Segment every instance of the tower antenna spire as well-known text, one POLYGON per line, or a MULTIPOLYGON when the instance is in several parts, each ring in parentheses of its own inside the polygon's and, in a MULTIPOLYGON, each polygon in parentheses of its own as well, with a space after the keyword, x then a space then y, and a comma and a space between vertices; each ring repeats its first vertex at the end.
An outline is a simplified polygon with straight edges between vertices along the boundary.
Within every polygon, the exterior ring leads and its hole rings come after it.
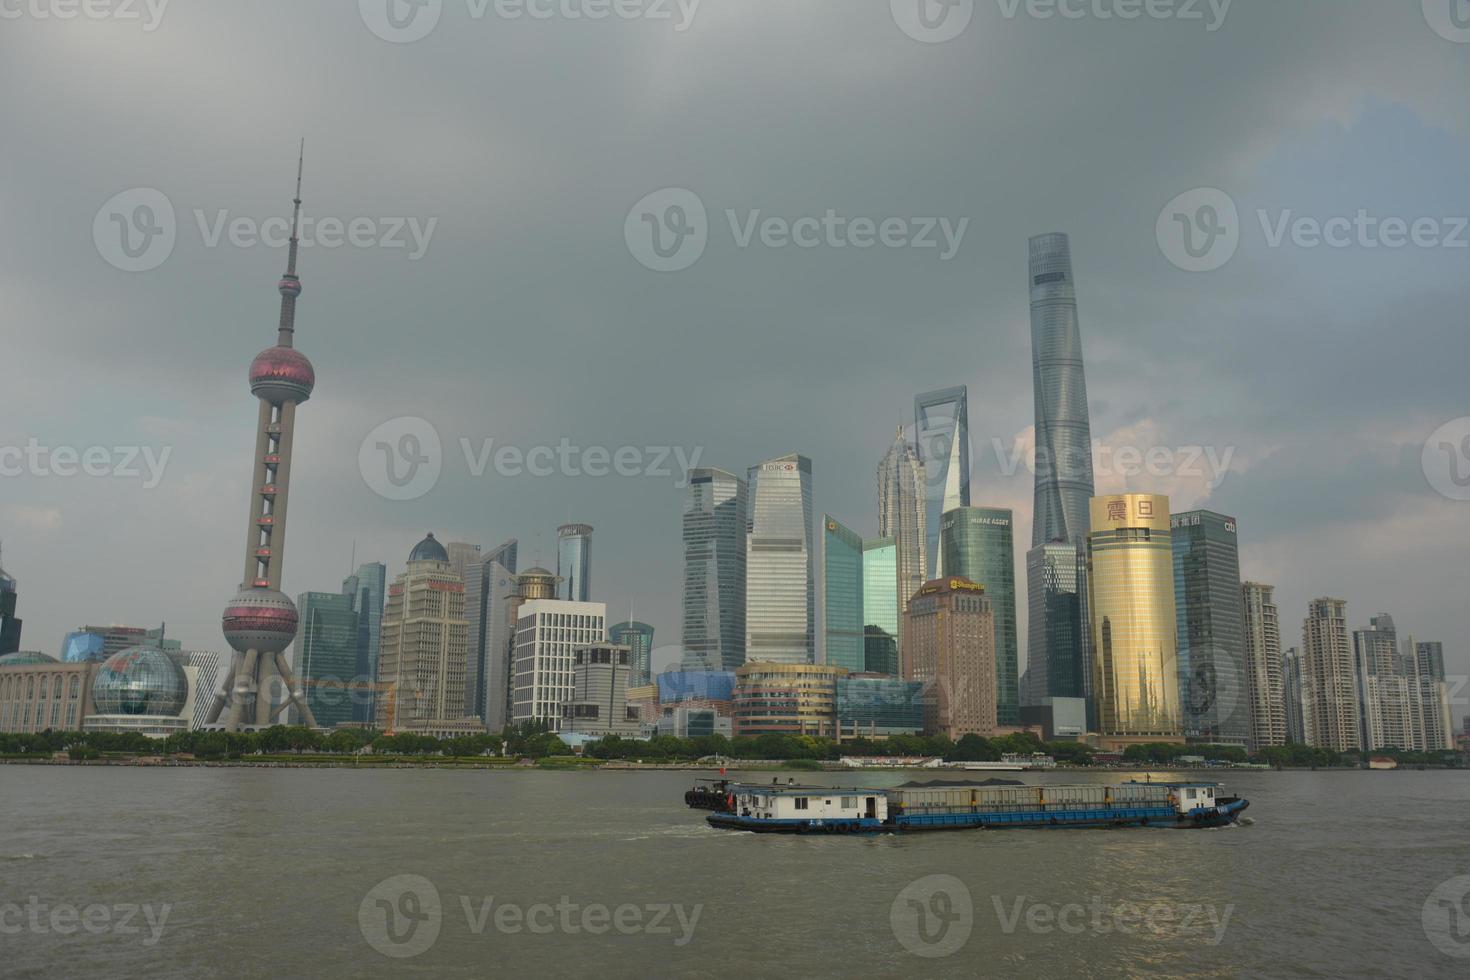
POLYGON ((278 286, 282 297, 278 344, 287 347, 293 347, 295 305, 301 291, 301 283, 296 271, 299 246, 299 228, 301 205, 301 188, 304 165, 304 136, 300 144, 298 158, 298 172, 293 207, 292 228, 289 243, 287 269, 278 286))

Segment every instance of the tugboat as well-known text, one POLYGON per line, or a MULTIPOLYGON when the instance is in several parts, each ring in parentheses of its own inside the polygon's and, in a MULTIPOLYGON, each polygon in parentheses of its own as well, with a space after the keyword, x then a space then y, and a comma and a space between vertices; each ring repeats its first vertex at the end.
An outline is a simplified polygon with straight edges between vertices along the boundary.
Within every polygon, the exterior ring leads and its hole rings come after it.
POLYGON ((727 779, 700 778, 696 780, 696 785, 684 794, 685 805, 693 809, 701 809, 719 812, 732 812, 734 805, 734 797, 731 791, 732 781, 727 779))
POLYGON ((1222 785, 1214 783, 1125 783, 1114 785, 986 785, 950 783, 911 783, 887 790, 816 786, 731 784, 726 790, 734 805, 706 817, 710 825, 723 829, 785 833, 890 833, 916 831, 1029 827, 1034 828, 1147 826, 1174 828, 1220 827, 1235 823, 1250 803, 1238 797, 1220 795, 1222 785))

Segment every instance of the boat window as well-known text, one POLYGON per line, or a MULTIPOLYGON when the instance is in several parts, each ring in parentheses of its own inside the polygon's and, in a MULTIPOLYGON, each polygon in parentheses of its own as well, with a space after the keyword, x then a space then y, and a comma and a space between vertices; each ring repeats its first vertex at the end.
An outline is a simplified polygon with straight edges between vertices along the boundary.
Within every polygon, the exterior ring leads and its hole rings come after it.
POLYGON ((842 797, 841 802, 842 809, 856 809, 858 805, 857 798, 855 797, 842 797))
POLYGON ((795 808, 799 810, 804 810, 808 809, 809 801, 807 798, 797 798, 795 802, 795 808))

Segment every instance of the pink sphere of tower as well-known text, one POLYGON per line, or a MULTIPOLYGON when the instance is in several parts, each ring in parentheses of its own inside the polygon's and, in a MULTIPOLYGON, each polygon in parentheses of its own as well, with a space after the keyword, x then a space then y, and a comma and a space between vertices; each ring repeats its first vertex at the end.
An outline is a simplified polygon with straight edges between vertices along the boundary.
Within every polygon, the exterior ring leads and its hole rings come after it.
POLYGON ((303 403, 311 396, 315 382, 314 369, 307 357, 292 347, 276 346, 262 351, 252 362, 249 374, 251 393, 275 405, 290 402, 303 403))
POLYGON ((267 589, 244 588, 230 601, 222 615, 222 627, 225 638, 233 649, 242 652, 253 649, 263 653, 274 653, 286 650, 296 635, 299 619, 296 607, 288 597, 278 591, 267 589))

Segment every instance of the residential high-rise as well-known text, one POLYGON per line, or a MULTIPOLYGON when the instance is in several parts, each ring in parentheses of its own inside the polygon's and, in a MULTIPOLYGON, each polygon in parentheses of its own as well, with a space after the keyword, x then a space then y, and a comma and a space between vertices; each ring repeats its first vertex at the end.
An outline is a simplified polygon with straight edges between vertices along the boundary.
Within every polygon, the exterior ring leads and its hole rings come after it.
POLYGON ((0 655, 18 652, 22 625, 22 621, 16 617, 17 599, 18 593, 16 580, 0 566, 0 655))
POLYGON ((925 470, 917 452, 899 427, 892 445, 880 463, 877 476, 879 504, 879 537, 893 539, 898 561, 897 597, 900 613, 907 608, 908 601, 928 579, 925 497, 925 470))
POLYGON ((1006 726, 1020 725, 1020 705, 1018 667, 1018 645, 1013 542, 1013 515, 1010 509, 979 507, 962 507, 942 514, 940 530, 940 551, 947 576, 960 576, 983 586, 995 619, 995 658, 998 725, 1006 726))
POLYGON ((1035 416, 1035 497, 1032 547, 1058 540, 1081 546, 1089 530, 1089 503, 1094 493, 1091 435, 1080 330, 1069 240, 1065 234, 1053 233, 1030 238, 1029 270, 1035 416))
POLYGON ((841 524, 829 515, 824 515, 822 540, 823 604, 822 663, 857 672, 865 670, 866 648, 864 625, 863 539, 860 535, 841 524))
POLYGON ((628 705, 627 693, 633 668, 632 652, 628 647, 611 643, 596 643, 572 650, 572 681, 570 697, 561 705, 561 731, 596 737, 615 736, 637 736, 641 729, 641 715, 638 708, 628 705))
POLYGON ((466 720, 466 676, 468 656, 468 622, 465 617, 463 581, 454 573, 445 547, 430 533, 410 551, 406 569, 389 588, 382 624, 382 645, 379 667, 380 682, 388 688, 377 700, 377 725, 403 732, 439 732, 466 720))
POLYGON ((207 715, 212 725, 224 714, 224 726, 228 731, 267 726, 274 713, 274 695, 278 692, 295 703, 306 725, 316 724, 284 656, 296 634, 299 614, 290 599, 280 591, 285 539, 296 408, 311 396, 316 377, 310 361, 293 347, 295 310, 302 286, 296 271, 299 243, 301 164, 300 159, 286 272, 278 285, 281 301, 277 345, 258 354, 248 372, 251 392, 259 401, 243 580, 222 614, 222 628, 227 641, 238 656, 233 659, 223 697, 216 698, 207 715))
POLYGON ((591 602, 590 575, 592 526, 585 524, 567 524, 558 528, 557 564, 558 584, 558 598, 566 601, 581 602, 591 602))
POLYGON ((901 615, 900 592, 894 585, 900 581, 900 557, 896 539, 888 536, 863 541, 862 565, 864 652, 864 672, 897 677, 899 673, 899 644, 901 615))
POLYGON ((1246 688, 1246 702, 1248 706, 1251 736, 1250 747, 1253 752, 1266 747, 1285 745, 1288 739, 1286 692, 1279 629, 1279 611, 1274 599, 1274 586, 1245 581, 1242 586, 1246 688))
POLYGON ((357 617, 357 648, 356 653, 353 721, 363 724, 370 724, 374 717, 375 692, 373 685, 377 680, 377 671, 381 645, 381 620, 386 599, 387 577, 386 564, 379 562, 367 562, 359 565, 354 573, 343 581, 343 594, 351 597, 351 606, 357 617))
POLYGON ((1049 698, 1091 698, 1091 664, 1088 656, 1086 554, 1074 545, 1063 541, 1054 541, 1034 547, 1027 554, 1028 620, 1028 664, 1022 692, 1022 704, 1030 706, 1047 705, 1049 698))
POLYGON ((934 577, 942 577, 947 573, 942 564, 939 545, 940 521, 945 512, 970 505, 971 455, 966 386, 957 386, 918 395, 915 401, 915 430, 924 481, 924 498, 925 570, 931 570, 934 577))
MULTIPOLYGON (((1442 642, 1415 642, 1411 640, 1406 651, 1406 659, 1410 661, 1417 712, 1417 724, 1422 733, 1422 751, 1436 751, 1454 749, 1455 741, 1451 713, 1450 694, 1445 672, 1442 642)), ((1470 719, 1467 719, 1467 731, 1470 731, 1470 719)))
POLYGON ((732 670, 746 660, 746 624, 748 489, 745 481, 728 472, 710 467, 692 470, 683 509, 682 530, 684 569, 682 640, 685 662, 701 664, 705 669, 732 670))
POLYGON ((302 623, 294 645, 292 660, 305 691, 307 701, 318 726, 330 727, 354 721, 354 702, 361 687, 353 687, 357 676, 359 648, 358 616, 353 607, 353 597, 339 593, 305 592, 296 599, 302 623))
POLYGON ((906 644, 903 651, 904 679, 923 683, 925 733, 957 740, 967 734, 998 735, 994 615, 983 586, 956 576, 929 582, 914 597, 906 614, 906 644))
POLYGON ((1149 494, 1124 494, 1092 498, 1090 509, 1090 531, 1087 537, 1089 602, 1094 696, 1097 703, 1098 727, 1104 747, 1118 748, 1137 743, 1184 741, 1179 694, 1174 578, 1168 497, 1149 494))
POLYGON ((1353 657, 1358 695, 1359 725, 1359 746, 1367 752, 1388 747, 1408 751, 1416 748, 1416 729, 1420 726, 1411 671, 1400 654, 1397 632, 1391 616, 1381 613, 1370 618, 1370 628, 1352 631, 1353 657))
POLYGON ((553 731, 563 731, 562 706, 574 697, 574 649, 606 642, 606 604, 553 599, 526 599, 518 606, 517 614, 512 691, 512 722, 517 725, 532 722, 544 723, 553 731))
POLYGON ((644 686, 653 682, 652 665, 652 656, 655 628, 649 624, 637 621, 625 621, 608 627, 607 634, 610 643, 629 647, 631 672, 628 686, 633 687, 644 686))
POLYGON ((1307 722, 1308 717, 1304 700, 1303 665, 1301 652, 1297 647, 1291 647, 1283 655, 1283 697, 1286 722, 1287 742, 1297 744, 1307 745, 1307 733, 1311 726, 1307 722))
POLYGON ((1346 622, 1346 604, 1344 600, 1323 597, 1311 601, 1303 627, 1302 672, 1302 696, 1306 744, 1341 752, 1358 750, 1361 739, 1358 688, 1353 654, 1346 622))
POLYGON ((750 532, 746 540, 746 633, 745 654, 748 661, 807 664, 815 661, 815 609, 814 558, 816 549, 812 503, 812 462, 804 456, 794 454, 772 459, 751 468, 748 475, 751 497, 750 532))
POLYGON ((1250 739, 1250 713, 1245 672, 1245 631, 1236 519, 1205 509, 1176 514, 1171 521, 1180 692, 1185 734, 1189 739, 1204 743, 1246 746, 1250 739))

